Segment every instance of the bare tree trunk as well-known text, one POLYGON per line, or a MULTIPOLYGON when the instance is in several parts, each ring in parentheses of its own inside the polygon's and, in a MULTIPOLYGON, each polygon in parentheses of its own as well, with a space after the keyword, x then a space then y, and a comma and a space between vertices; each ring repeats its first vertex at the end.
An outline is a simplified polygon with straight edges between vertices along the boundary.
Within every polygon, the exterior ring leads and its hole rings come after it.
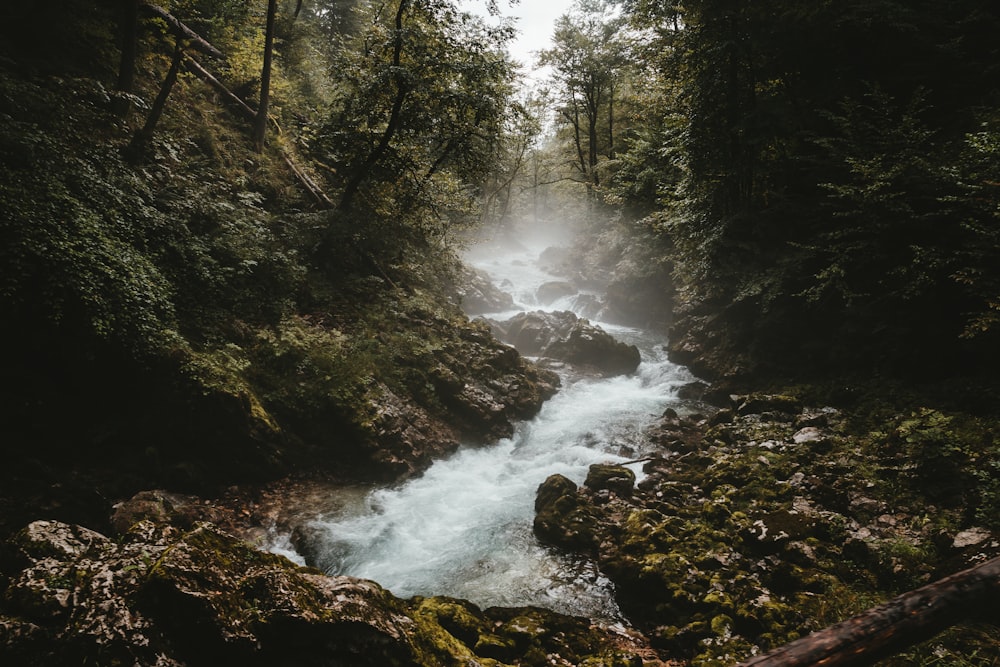
POLYGON ((118 91, 127 94, 122 96, 116 104, 116 111, 120 118, 126 118, 130 111, 132 106, 128 96, 134 89, 135 69, 138 46, 138 26, 139 0, 121 0, 121 56, 117 83, 116 87, 118 91))
POLYGON ((997 613, 1000 590, 1000 557, 902 595, 880 606, 746 662, 738 667, 804 667, 818 665, 826 667, 868 665, 930 638, 944 629, 962 620, 997 613))
POLYGON ((176 81, 183 53, 183 47, 179 38, 176 43, 171 65, 143 127, 133 138, 126 150, 125 157, 131 163, 135 164, 141 162, 151 140, 161 116, 170 93, 176 81))
POLYGON ((215 47, 167 11, 156 5, 143 3, 139 6, 145 11, 164 20, 178 38, 184 40, 190 48, 196 49, 221 60, 225 60, 225 56, 215 47))
POLYGON ((609 116, 608 123, 608 157, 612 160, 616 159, 614 125, 615 99, 615 85, 613 75, 608 88, 609 93, 608 112, 609 116))
POLYGON ((264 59, 261 77, 260 94, 260 101, 254 126, 254 144, 257 152, 262 152, 264 148, 269 104, 269 93, 273 52, 274 29, 276 13, 277 0, 268 0, 265 39, 264 59))

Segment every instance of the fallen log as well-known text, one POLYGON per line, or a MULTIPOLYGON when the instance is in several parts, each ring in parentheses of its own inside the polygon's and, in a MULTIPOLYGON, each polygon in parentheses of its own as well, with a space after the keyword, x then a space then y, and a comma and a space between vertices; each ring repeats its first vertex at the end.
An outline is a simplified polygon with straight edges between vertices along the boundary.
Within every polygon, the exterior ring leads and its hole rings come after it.
POLYGON ((189 55, 185 54, 185 63, 188 69, 222 95, 233 107, 250 120, 256 119, 257 112, 238 96, 227 87, 189 55))
MULTIPOLYGON (((257 111, 251 107, 193 58, 185 53, 185 64, 189 70, 215 90, 237 111, 248 120, 255 121, 258 115, 257 111)), ((280 151, 283 158, 295 177, 319 205, 324 208, 332 208, 336 205, 325 193, 322 189, 285 151, 280 151)))
POLYGON ((322 208, 331 209, 335 207, 334 203, 325 193, 322 189, 288 154, 282 151, 282 156, 294 175, 315 200, 322 208))
POLYGON ((1000 592, 1000 557, 986 562, 897 597, 890 601, 845 621, 809 635, 766 654, 742 663, 736 667, 786 667, 868 665, 929 639, 944 629, 964 620, 989 618, 1000 610, 997 597, 1000 592))
POLYGON ((165 21, 177 37, 187 40, 189 46, 221 60, 226 59, 223 53, 174 16, 164 9, 156 5, 144 2, 141 9, 165 21))

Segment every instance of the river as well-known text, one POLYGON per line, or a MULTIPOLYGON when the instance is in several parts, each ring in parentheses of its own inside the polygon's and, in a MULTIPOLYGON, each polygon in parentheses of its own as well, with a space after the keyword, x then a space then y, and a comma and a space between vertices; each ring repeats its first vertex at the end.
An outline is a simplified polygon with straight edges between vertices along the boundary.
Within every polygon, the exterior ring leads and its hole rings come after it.
MULTIPOLYGON (((328 509, 312 519, 310 529, 323 537, 317 564, 331 574, 343 574, 375 580, 399 597, 443 595, 467 599, 483 607, 538 605, 561 612, 614 622, 621 620, 610 582, 586 559, 567 556, 539 543, 531 532, 536 488, 550 475, 560 473, 581 484, 591 464, 633 460, 645 454, 643 432, 670 406, 683 413, 691 408, 676 397, 676 389, 694 379, 687 370, 668 361, 661 337, 648 332, 594 321, 612 335, 639 348, 643 359, 635 374, 601 379, 561 371, 563 384, 558 394, 547 402, 534 420, 519 424, 513 437, 489 446, 466 447, 433 465, 424 475, 399 485, 369 489, 338 490, 328 509)), ((534 296, 539 285, 557 278, 541 268, 537 259, 546 246, 531 244, 501 251, 495 246, 476 248, 466 256, 467 263, 488 273, 493 281, 515 297, 514 311, 486 315, 502 320, 520 311, 541 309, 534 296)), ((573 310, 580 297, 566 297, 544 308, 551 310, 573 310)), ((272 548, 282 552, 280 539, 272 548)), ((641 477, 638 463, 632 466, 641 477)))

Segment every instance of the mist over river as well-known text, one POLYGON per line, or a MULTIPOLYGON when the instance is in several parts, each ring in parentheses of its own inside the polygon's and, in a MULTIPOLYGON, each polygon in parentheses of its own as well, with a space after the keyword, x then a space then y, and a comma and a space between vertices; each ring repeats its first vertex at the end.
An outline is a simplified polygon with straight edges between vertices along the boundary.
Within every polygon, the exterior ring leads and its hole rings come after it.
MULTIPOLYGON (((331 497, 317 506, 308 522, 311 534, 320 536, 316 564, 329 573, 373 579, 399 597, 444 595, 466 599, 482 607, 537 605, 565 613, 612 621, 620 619, 610 582, 587 560, 562 554, 539 543, 532 532, 536 488, 549 476, 558 473, 582 484, 591 463, 625 462, 645 455, 643 432, 670 406, 682 413, 693 409, 675 396, 677 388, 696 379, 685 369, 667 361, 663 338, 650 332, 591 320, 618 339, 638 347, 643 361, 633 374, 602 378, 559 367, 563 386, 533 420, 519 424, 513 437, 489 446, 468 446, 435 464, 420 477, 389 487, 330 490, 331 497)), ((492 244, 476 247, 466 255, 466 263, 489 274, 493 282, 515 298, 512 311, 484 315, 500 321, 520 312, 538 310, 577 310, 578 303, 593 304, 593 295, 569 295, 543 307, 535 297, 539 285, 561 279, 545 270, 538 260, 547 245, 522 243, 513 249, 492 244)), ((279 536, 272 548, 295 556, 279 536)), ((630 464, 641 479, 641 464, 630 464)))

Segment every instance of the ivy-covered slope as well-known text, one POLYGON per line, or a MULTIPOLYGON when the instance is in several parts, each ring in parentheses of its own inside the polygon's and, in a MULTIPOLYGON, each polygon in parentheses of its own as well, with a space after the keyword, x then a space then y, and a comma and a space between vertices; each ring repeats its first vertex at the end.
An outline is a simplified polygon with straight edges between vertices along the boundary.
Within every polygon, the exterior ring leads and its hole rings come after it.
POLYGON ((144 160, 135 166, 121 158, 158 88, 168 62, 152 43, 144 53, 134 97, 113 91, 117 55, 113 11, 102 5, 89 14, 69 0, 50 16, 52 31, 65 39, 47 50, 5 36, 0 56, 0 339, 7 354, 0 381, 1 455, 5 463, 0 495, 0 533, 15 530, 42 510, 48 517, 99 525, 112 501, 153 485, 203 491, 239 481, 271 478, 303 467, 342 476, 394 477, 415 471, 462 439, 489 439, 511 433, 511 420, 530 416, 554 390, 555 376, 537 371, 462 314, 446 285, 457 264, 447 247, 396 238, 391 264, 350 242, 360 223, 341 213, 333 235, 331 214, 313 210, 278 147, 255 154, 246 121, 225 109, 213 91, 193 76, 180 76, 144 160), (135 105, 129 117, 119 115, 125 98, 135 105))

